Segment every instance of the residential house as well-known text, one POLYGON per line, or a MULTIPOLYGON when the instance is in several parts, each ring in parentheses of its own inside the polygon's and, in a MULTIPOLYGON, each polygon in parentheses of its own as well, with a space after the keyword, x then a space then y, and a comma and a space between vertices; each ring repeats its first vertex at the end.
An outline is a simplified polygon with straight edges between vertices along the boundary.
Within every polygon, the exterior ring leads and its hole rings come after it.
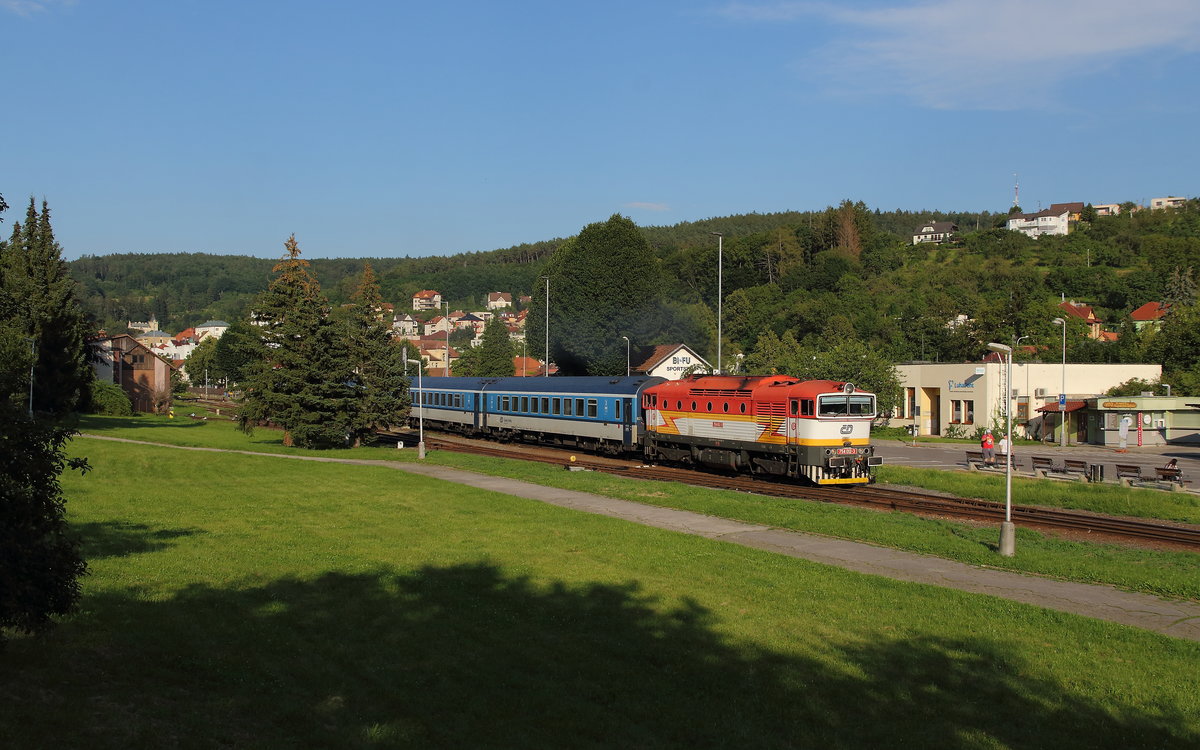
POLYGON ((957 232, 959 228, 957 225, 951 222, 930 222, 923 225, 916 230, 912 236, 912 244, 915 245, 923 243, 939 243, 949 240, 953 234, 957 232))
POLYGON ((172 369, 170 364, 146 346, 126 333, 110 337, 101 337, 88 341, 95 354, 92 364, 98 380, 115 383, 126 393, 135 411, 150 412, 154 409, 155 394, 169 393, 171 386, 170 376, 172 369))
POLYGON ((432 290, 422 290, 413 296, 412 301, 412 310, 436 310, 440 308, 442 303, 442 297, 439 292, 432 290))
POLYGON ((1097 216, 1115 216, 1120 214, 1121 210, 1120 204, 1095 204, 1093 206, 1097 216))
POLYGON ((1006 221, 1006 228, 1013 231, 1019 231, 1035 239, 1043 235, 1068 235, 1072 223, 1079 221, 1084 207, 1082 202, 1067 203, 1053 204, 1047 209, 1034 213, 1013 215, 1006 221))
POLYGON ((1187 198, 1169 196, 1168 197, 1156 198, 1151 199, 1150 206, 1151 210, 1159 210, 1167 208, 1181 208, 1185 205, 1187 198))
POLYGON ((1087 324, 1089 331, 1089 338, 1097 340, 1106 340, 1103 329, 1103 322, 1096 316, 1092 307, 1071 301, 1064 301, 1057 306, 1067 315, 1082 320, 1087 324))
POLYGON ((393 336, 406 337, 419 335, 418 327, 419 327, 418 321, 409 314, 395 315, 392 325, 393 336))
POLYGON ((219 339, 230 326, 227 322, 219 320, 209 320, 195 327, 198 342, 210 337, 219 339))
POLYGON ((1158 329, 1161 325, 1161 320, 1170 306, 1170 303, 1164 303, 1153 301, 1144 304, 1133 311, 1130 316, 1134 323, 1135 330, 1140 331, 1149 326, 1158 329))
POLYGON ((450 329, 452 325, 451 320, 444 316, 435 316, 424 324, 424 336, 431 336, 440 333, 444 333, 450 329))
POLYGON ((140 334, 136 338, 137 341, 145 346, 149 347, 164 346, 172 340, 171 335, 161 330, 154 330, 140 334))
POLYGON ((494 310, 502 308, 507 308, 512 306, 512 295, 509 293, 498 292, 488 293, 486 306, 490 310, 494 310))
POLYGON ((453 320, 453 324, 454 330, 471 330, 475 336, 481 335, 486 323, 486 322, 477 316, 471 313, 466 313, 453 320))
POLYGON ((542 363, 535 358, 526 356, 515 356, 513 360, 515 376, 526 377, 531 377, 543 375, 542 363))

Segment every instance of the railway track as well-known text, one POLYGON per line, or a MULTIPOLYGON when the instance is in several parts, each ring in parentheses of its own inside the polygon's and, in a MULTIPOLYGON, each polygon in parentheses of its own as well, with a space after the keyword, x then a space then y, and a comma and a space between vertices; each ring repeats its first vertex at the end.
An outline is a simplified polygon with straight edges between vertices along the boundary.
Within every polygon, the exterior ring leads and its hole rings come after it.
MULTIPOLYGON (((819 501, 914 513, 919 515, 998 523, 1005 518, 1004 503, 876 487, 817 487, 789 484, 744 476, 712 474, 667 466, 646 466, 634 461, 587 456, 582 458, 563 450, 523 445, 521 449, 427 435, 426 444, 428 448, 561 465, 571 465, 621 476, 658 481, 670 481, 716 489, 740 491, 769 496, 819 501)), ((1179 525, 1037 506, 1013 505, 1012 521, 1026 527, 1093 536, 1107 540, 1164 545, 1200 551, 1200 527, 1179 525)))

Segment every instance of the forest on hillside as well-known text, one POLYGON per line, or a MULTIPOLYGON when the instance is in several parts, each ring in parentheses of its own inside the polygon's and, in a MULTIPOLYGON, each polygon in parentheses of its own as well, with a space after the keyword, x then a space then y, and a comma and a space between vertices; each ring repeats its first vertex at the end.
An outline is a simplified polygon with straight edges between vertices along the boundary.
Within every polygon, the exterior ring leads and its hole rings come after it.
MULTIPOLYGON (((1082 321, 1071 321, 1067 357, 1073 361, 1185 363, 1189 349, 1132 328, 1128 314, 1147 301, 1171 301, 1178 312, 1195 306, 1194 271, 1200 267, 1200 201, 1192 200, 1180 209, 1129 212, 1075 223, 1070 234, 1033 239, 1002 228, 1006 214, 881 211, 848 200, 822 211, 749 214, 640 229, 656 256, 669 299, 691 319, 682 327, 705 340, 687 342, 706 354, 716 350, 717 232, 723 235, 723 328, 726 356, 750 352, 767 333, 815 346, 854 339, 896 361, 960 361, 978 359, 987 341, 1013 342, 1019 336, 1057 360, 1060 331, 1053 323, 1061 299, 1091 305, 1109 329, 1122 334, 1118 342, 1097 342, 1086 337, 1082 321), (911 235, 921 223, 952 220, 961 228, 953 242, 912 246, 911 235)), ((86 256, 70 264, 88 310, 112 331, 153 314, 171 332, 210 318, 241 318, 271 276, 272 259, 198 254, 86 256)), ((499 250, 426 258, 312 259, 312 270, 335 305, 348 300, 368 259, 378 275, 384 299, 405 310, 414 291, 437 288, 454 308, 481 309, 489 291, 533 294, 552 254, 565 240, 554 239, 499 250)))

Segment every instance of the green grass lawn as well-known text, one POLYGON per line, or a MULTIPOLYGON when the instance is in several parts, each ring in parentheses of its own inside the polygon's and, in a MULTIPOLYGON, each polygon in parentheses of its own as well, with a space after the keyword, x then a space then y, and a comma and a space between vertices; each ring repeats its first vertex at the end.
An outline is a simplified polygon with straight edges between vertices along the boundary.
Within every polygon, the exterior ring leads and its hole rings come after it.
MULTIPOLYGON (((1069 541, 1018 527, 1016 556, 1008 559, 997 555, 998 528, 922 518, 910 514, 880 512, 808 501, 718 491, 666 482, 646 482, 593 472, 567 472, 549 465, 436 451, 429 453, 429 462, 667 507, 679 508, 743 521, 861 541, 969 563, 1077 581, 1108 584, 1135 591, 1200 601, 1200 555, 1188 552, 1144 550, 1116 545, 1069 541)), ((157 417, 89 417, 83 426, 84 431, 150 441, 257 451, 403 461, 416 460, 415 450, 386 447, 367 447, 346 451, 317 452, 282 447, 280 432, 259 430, 250 439, 226 422, 173 422, 157 417)), ((1014 480, 1014 498, 1017 503, 1088 507, 1088 490, 1096 490, 1098 498, 1127 507, 1134 504, 1170 515, 1195 499, 1179 494, 1040 480, 1014 480)), ((961 492, 969 497, 1003 493, 1003 477, 885 467, 881 476, 903 483, 961 492)))
POLYGON ((89 457, 93 472, 64 476, 71 520, 81 532, 91 567, 80 612, 45 637, 14 640, 0 657, 0 735, 10 747, 767 747, 1195 747, 1200 741, 1199 644, 983 596, 887 580, 379 468, 207 453, 79 439, 72 449, 89 457))

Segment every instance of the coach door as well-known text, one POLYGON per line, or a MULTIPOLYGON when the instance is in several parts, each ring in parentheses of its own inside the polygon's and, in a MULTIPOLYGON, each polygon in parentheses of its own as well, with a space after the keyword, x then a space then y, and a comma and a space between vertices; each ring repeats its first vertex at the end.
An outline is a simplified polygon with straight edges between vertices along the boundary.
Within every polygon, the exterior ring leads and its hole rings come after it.
POLYGON ((625 398, 617 399, 618 408, 620 412, 619 417, 622 427, 622 442, 625 447, 631 447, 633 444, 633 418, 634 414, 633 403, 633 399, 625 398))

